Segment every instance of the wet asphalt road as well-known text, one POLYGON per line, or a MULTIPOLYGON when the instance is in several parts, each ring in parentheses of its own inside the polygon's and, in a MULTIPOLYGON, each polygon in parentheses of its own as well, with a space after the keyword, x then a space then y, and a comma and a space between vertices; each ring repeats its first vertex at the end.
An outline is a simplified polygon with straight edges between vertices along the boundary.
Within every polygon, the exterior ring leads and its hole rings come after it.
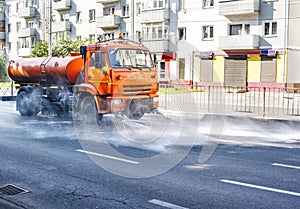
MULTIPOLYGON (((137 143, 125 143, 126 139, 130 141, 130 133, 123 133, 126 137, 119 141, 123 143, 116 144, 120 136, 114 134, 118 128, 114 128, 114 123, 107 122, 100 141, 92 134, 82 141, 82 130, 78 131, 72 120, 54 117, 21 117, 14 109, 14 102, 0 102, 0 186, 11 184, 24 188, 29 192, 15 195, 0 194, 0 208, 39 208, 43 209, 78 208, 202 208, 300 208, 300 152, 298 139, 288 143, 280 142, 265 143, 261 145, 248 143, 244 145, 233 141, 259 141, 259 136, 231 136, 227 143, 223 143, 226 137, 219 143, 210 157, 201 165, 198 160, 205 144, 214 143, 205 141, 205 135, 197 134, 196 139, 198 143, 189 150, 186 157, 172 168, 166 171, 148 178, 129 178, 138 172, 151 173, 156 167, 167 169, 167 165, 175 162, 176 154, 184 153, 186 145, 178 145, 172 150, 169 145, 148 147, 141 146, 137 143), (109 137, 110 147, 122 154, 117 156, 111 156, 104 146, 99 145, 109 137), (173 155, 167 156, 158 162, 142 160, 154 157, 170 149, 173 155), (94 154, 87 155, 87 150, 94 154), (118 174, 128 174, 125 177, 118 174)), ((164 130, 164 137, 176 135, 177 126, 191 131, 187 127, 199 123, 193 120, 185 121, 182 125, 175 117, 164 130)), ((185 133, 180 137, 187 137, 185 133)), ((152 124, 159 126, 163 124, 152 124)))

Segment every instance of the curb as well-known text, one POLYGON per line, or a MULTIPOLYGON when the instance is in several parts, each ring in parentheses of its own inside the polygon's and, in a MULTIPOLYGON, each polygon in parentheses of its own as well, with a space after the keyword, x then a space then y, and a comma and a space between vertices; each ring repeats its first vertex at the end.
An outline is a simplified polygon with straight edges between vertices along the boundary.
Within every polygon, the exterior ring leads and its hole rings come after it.
POLYGON ((229 119, 234 119, 241 118, 256 121, 270 122, 271 121, 282 122, 287 123, 285 122, 299 123, 300 125, 300 116, 293 116, 285 115, 281 117, 267 116, 260 116, 256 114, 255 115, 251 113, 201 113, 177 111, 169 110, 159 109, 159 112, 165 115, 172 116, 179 116, 190 119, 200 118, 201 120, 205 120, 210 118, 213 117, 224 117, 224 116, 229 119))

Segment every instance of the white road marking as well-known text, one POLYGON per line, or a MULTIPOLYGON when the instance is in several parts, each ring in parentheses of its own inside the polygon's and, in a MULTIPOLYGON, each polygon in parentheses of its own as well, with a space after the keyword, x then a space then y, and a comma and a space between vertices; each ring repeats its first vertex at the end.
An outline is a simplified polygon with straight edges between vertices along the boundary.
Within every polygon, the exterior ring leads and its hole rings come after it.
POLYGON ((300 166, 287 165, 285 164, 274 163, 271 165, 275 166, 286 167, 286 168, 299 169, 300 171, 300 166))
POLYGON ((101 157, 105 158, 119 161, 128 163, 133 164, 139 164, 139 162, 125 159, 112 156, 98 153, 88 151, 84 150, 83 150, 77 149, 79 150, 75 150, 79 152, 88 154, 93 155, 100 157, 101 157))
POLYGON ((251 184, 241 182, 233 181, 224 179, 219 181, 221 181, 221 182, 237 185, 248 187, 254 188, 262 190, 270 191, 280 193, 296 196, 299 196, 300 198, 300 193, 284 190, 278 189, 277 189, 269 187, 262 186, 251 184))
POLYGON ((153 199, 148 202, 150 203, 155 204, 160 206, 172 209, 189 209, 187 208, 176 205, 170 203, 155 199, 153 199))

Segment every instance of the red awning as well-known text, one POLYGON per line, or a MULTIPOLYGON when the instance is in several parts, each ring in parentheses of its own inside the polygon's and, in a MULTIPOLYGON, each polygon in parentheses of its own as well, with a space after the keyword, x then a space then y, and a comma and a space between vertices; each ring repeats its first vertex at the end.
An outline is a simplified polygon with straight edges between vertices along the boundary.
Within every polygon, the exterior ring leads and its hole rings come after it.
POLYGON ((168 60, 166 61, 171 60, 176 60, 176 52, 163 52, 161 59, 164 60, 168 60))

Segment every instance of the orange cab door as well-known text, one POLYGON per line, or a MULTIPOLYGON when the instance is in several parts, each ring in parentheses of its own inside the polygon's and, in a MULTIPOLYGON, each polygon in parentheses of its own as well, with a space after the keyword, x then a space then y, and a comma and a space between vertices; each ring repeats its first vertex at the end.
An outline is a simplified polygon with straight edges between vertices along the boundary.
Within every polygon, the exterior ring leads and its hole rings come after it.
POLYGON ((105 53, 103 52, 92 52, 91 55, 88 71, 88 82, 92 84, 98 91, 99 95, 106 95, 110 94, 110 86, 111 81, 107 64, 105 58, 105 53))

